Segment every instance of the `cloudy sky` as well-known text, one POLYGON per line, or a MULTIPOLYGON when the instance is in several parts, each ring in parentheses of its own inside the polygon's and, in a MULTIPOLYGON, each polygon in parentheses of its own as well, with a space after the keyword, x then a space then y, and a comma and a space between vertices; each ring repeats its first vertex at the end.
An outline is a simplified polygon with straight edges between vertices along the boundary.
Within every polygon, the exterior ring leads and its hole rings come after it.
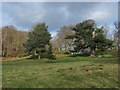
POLYGON ((115 29, 113 23, 118 20, 118 3, 116 2, 15 2, 3 2, 2 5, 2 11, 0 11, 1 14, 2 12, 2 26, 8 25, 12 25, 16 27, 18 29, 26 31, 29 31, 32 26, 38 23, 40 23, 45 22, 48 26, 48 31, 53 35, 57 34, 56 33, 60 28, 61 27, 65 25, 70 25, 70 24, 74 25, 84 20, 89 19, 94 19, 96 22, 98 27, 99 27, 106 24, 110 26, 111 30, 115 29))

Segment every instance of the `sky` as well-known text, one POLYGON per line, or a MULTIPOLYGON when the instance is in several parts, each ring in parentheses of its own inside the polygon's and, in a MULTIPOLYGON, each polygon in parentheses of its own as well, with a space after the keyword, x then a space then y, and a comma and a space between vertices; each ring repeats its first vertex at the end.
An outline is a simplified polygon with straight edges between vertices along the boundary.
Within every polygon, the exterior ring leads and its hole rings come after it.
POLYGON ((109 25, 112 33, 114 29, 114 22, 118 20, 118 3, 116 2, 3 2, 2 5, 2 11, 0 8, 0 17, 2 14, 2 25, 1 27, 8 25, 12 25, 16 27, 17 29, 25 31, 29 31, 32 27, 32 26, 38 24, 36 23, 40 23, 45 22, 48 26, 48 30, 52 35, 52 36, 56 35, 57 31, 60 30, 61 27, 65 25, 75 25, 78 23, 88 19, 92 19, 96 21, 97 26, 100 27, 103 25, 109 25))

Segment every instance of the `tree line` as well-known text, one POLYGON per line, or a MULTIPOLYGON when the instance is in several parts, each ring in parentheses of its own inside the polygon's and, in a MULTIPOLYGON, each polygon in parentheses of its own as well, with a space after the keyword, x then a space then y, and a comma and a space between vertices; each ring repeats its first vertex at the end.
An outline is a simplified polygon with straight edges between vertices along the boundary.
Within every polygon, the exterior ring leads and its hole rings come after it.
POLYGON ((34 26, 31 31, 27 32, 22 31, 18 30, 13 26, 6 26, 2 28, 2 56, 5 57, 14 57, 25 54, 36 56, 34 55, 38 55, 39 60, 41 57, 46 55, 47 58, 53 57, 54 58, 56 57, 52 54, 71 54, 71 53, 75 54, 79 54, 85 52, 89 52, 90 56, 94 56, 98 54, 99 52, 103 52, 102 53, 109 49, 116 49, 116 51, 119 47, 119 39, 118 41, 119 36, 118 34, 119 26, 118 28, 119 23, 115 22, 114 24, 116 28, 114 35, 114 40, 110 39, 108 34, 109 30, 109 28, 105 26, 103 26, 100 28, 98 28, 94 20, 86 20, 84 21, 79 23, 73 26, 74 25, 65 26, 61 27, 61 29, 57 31, 57 35, 53 37, 51 37, 51 35, 48 31, 48 25, 47 27, 45 23, 40 23, 34 26))
POLYGON ((27 32, 22 31, 18 30, 13 26, 4 26, 2 29, 2 56, 5 57, 15 57, 19 55, 19 54, 23 54, 25 49, 23 46, 23 44, 27 39, 27 32))

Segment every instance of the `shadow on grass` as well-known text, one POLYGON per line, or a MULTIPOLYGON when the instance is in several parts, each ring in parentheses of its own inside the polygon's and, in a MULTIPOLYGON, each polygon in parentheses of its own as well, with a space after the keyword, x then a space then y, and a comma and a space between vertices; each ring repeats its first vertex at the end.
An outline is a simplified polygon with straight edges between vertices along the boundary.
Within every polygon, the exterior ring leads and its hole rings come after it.
POLYGON ((84 61, 88 61, 88 59, 76 59, 72 60, 74 59, 70 60, 66 59, 64 60, 57 60, 52 62, 55 63, 64 63, 75 62, 84 61))
POLYGON ((81 61, 89 61, 95 63, 101 63, 108 64, 109 63, 114 64, 118 64, 118 58, 116 57, 107 56, 99 57, 93 57, 81 55, 75 55, 77 56, 69 55, 71 56, 67 56, 65 57, 70 57, 63 60, 57 60, 52 63, 63 63, 76 62, 80 62, 81 64, 81 61))
POLYGON ((43 63, 49 63, 47 64, 52 63, 63 63, 76 62, 80 62, 81 64, 81 61, 89 61, 95 63, 107 63, 105 64, 110 63, 118 64, 116 63, 118 63, 117 58, 109 56, 109 55, 101 57, 91 57, 88 55, 71 55, 63 56, 62 58, 62 55, 59 59, 55 60, 52 60, 50 63, 49 60, 42 60, 46 58, 42 58, 41 60, 38 60, 38 55, 34 55, 36 56, 32 56, 28 58, 25 59, 29 60, 33 60, 33 59, 37 61, 39 61, 43 63))
MULTIPOLYGON (((25 59, 38 59, 38 55, 33 55, 35 56, 31 56, 25 59)), ((45 58, 42 54, 41 59, 44 58, 45 58)))
POLYGON ((102 57, 100 58, 97 59, 99 60, 93 60, 94 63, 98 63, 111 64, 118 64, 118 59, 116 58, 112 58, 108 57, 110 58, 104 57, 106 58, 102 57))

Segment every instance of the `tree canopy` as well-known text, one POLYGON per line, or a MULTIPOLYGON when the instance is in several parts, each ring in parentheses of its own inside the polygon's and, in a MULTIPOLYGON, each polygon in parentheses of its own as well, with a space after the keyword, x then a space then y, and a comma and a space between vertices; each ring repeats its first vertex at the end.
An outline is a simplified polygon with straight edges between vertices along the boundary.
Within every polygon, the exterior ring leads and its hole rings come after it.
POLYGON ((52 44, 50 42, 49 47, 47 51, 46 56, 49 60, 53 59, 51 60, 56 59, 55 56, 54 54, 53 56, 53 50, 52 52, 53 48, 52 50, 52 44))
POLYGON ((81 22, 71 29, 76 32, 75 33, 74 35, 67 36, 66 39, 73 39, 73 38, 75 39, 73 44, 75 45, 74 50, 74 52, 82 52, 86 49, 90 49, 90 52, 91 56, 95 56, 95 51, 96 49, 100 49, 101 51, 105 51, 107 49, 112 46, 113 41, 110 40, 105 37, 104 32, 102 28, 97 28, 96 24, 94 20, 88 20, 81 22))
POLYGON ((27 32, 22 31, 18 30, 13 26, 4 26, 2 29, 2 56, 5 57, 15 57, 19 55, 24 53, 25 47, 24 49, 23 43, 26 41, 27 37, 27 32))
POLYGON ((25 44, 24 42, 24 45, 26 49, 27 52, 30 53, 33 51, 36 51, 37 49, 39 56, 39 60, 40 58, 41 53, 46 51, 45 45, 46 47, 47 43, 48 45, 51 38, 51 34, 48 32, 47 28, 48 30, 48 26, 45 25, 45 23, 40 23, 36 25, 31 32, 28 33, 28 38, 26 42, 25 44))
POLYGON ((74 30, 73 32, 72 27, 74 26, 70 25, 69 26, 65 26, 61 27, 59 31, 57 31, 57 35, 53 37, 51 41, 53 48, 54 53, 67 53, 69 48, 70 49, 71 49, 73 40, 71 39, 66 39, 64 38, 68 35, 73 35, 74 34, 74 30))

